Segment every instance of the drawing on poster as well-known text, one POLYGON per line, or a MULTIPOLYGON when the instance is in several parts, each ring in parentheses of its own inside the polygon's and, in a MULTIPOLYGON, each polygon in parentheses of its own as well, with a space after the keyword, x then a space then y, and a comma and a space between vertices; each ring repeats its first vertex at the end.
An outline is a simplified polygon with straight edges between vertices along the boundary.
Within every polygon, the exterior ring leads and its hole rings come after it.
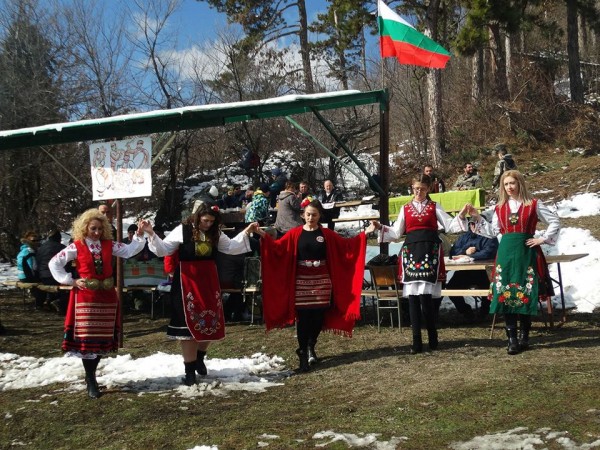
POLYGON ((90 144, 90 152, 91 170, 93 189, 93 199, 98 200, 109 198, 127 198, 151 196, 151 137, 139 137, 133 139, 90 144))

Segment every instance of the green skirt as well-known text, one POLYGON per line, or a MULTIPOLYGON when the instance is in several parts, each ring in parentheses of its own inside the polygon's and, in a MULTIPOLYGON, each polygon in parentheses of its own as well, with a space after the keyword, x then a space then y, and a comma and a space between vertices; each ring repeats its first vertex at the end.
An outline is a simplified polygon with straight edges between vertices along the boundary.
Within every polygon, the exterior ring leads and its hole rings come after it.
POLYGON ((536 249, 525 246, 525 241, 533 236, 523 233, 509 233, 502 236, 497 255, 491 286, 491 300, 490 313, 536 315, 539 291, 539 277, 537 273, 537 254, 536 249))

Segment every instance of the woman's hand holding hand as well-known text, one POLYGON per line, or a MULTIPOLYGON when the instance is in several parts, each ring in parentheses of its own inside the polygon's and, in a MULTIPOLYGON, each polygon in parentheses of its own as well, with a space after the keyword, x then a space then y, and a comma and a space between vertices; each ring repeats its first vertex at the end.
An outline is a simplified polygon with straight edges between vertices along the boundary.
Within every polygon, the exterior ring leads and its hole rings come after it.
POLYGON ((469 211, 469 215, 478 221, 479 220, 481 216, 478 209, 472 205, 470 204, 469 203, 470 208, 469 211))
POLYGON ((144 232, 148 233, 150 236, 154 235, 154 231, 151 223, 149 220, 141 219, 140 219, 138 223, 138 235, 142 236, 144 232), (140 231, 141 229, 141 233, 140 235, 140 231))
POLYGON ((470 203, 466 203, 460 211, 458 215, 459 219, 461 220, 465 220, 467 215, 469 215, 472 205, 470 203))
POLYGON ((74 286, 80 289, 85 289, 86 287, 86 279, 82 278, 78 278, 80 279, 76 279, 74 283, 74 286))
POLYGON ((245 230, 246 235, 251 235, 249 234, 255 233, 262 237, 266 234, 266 232, 260 228, 260 226, 258 222, 254 222, 250 224, 249 224, 247 228, 245 230))
POLYGON ((381 224, 377 221, 375 220, 371 220, 370 225, 366 228, 365 233, 368 234, 372 233, 375 231, 380 229, 381 228, 381 224))

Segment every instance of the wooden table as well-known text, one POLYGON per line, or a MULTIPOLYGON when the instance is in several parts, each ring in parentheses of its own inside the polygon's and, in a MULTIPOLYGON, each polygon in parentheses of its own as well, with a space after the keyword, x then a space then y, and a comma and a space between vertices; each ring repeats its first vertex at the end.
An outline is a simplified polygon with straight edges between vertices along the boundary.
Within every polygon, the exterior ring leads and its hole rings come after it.
MULTIPOLYGON (((572 262, 587 256, 589 255, 587 253, 583 254, 566 254, 545 256, 548 264, 557 264, 558 279, 551 278, 552 281, 558 285, 560 293, 562 311, 561 324, 566 321, 566 309, 564 295, 563 282, 561 268, 561 263, 572 262)), ((446 264, 446 270, 486 270, 490 279, 495 260, 484 260, 470 263, 453 263, 451 262, 446 264)), ((553 326, 552 311, 552 305, 550 299, 548 302, 548 313, 551 327, 553 326)))

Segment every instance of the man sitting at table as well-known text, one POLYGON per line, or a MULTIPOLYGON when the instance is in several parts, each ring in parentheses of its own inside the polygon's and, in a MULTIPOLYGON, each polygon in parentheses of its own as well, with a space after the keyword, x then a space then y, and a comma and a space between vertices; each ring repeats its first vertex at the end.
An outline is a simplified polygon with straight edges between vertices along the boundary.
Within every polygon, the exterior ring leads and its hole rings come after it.
POLYGON ((474 189, 483 188, 483 182, 481 176, 477 172, 475 168, 472 163, 466 163, 463 169, 464 173, 458 177, 453 186, 452 190, 469 190, 474 189))
MULTIPOLYGON (((476 222, 469 220, 469 230, 462 234, 450 249, 449 256, 452 257, 467 256, 471 258, 475 261, 492 260, 495 258, 498 248, 498 243, 497 239, 491 239, 474 233, 476 222)), ((454 272, 453 276, 447 284, 445 289, 489 289, 490 283, 486 270, 461 270, 454 272)), ((449 297, 459 313, 463 314, 468 321, 472 321, 475 317, 471 306, 466 303, 464 297, 449 297)), ((490 301, 485 297, 481 297, 481 307, 479 311, 479 318, 484 319, 489 313, 490 301)), ((451 271, 451 266, 447 266, 447 270, 451 271)))

